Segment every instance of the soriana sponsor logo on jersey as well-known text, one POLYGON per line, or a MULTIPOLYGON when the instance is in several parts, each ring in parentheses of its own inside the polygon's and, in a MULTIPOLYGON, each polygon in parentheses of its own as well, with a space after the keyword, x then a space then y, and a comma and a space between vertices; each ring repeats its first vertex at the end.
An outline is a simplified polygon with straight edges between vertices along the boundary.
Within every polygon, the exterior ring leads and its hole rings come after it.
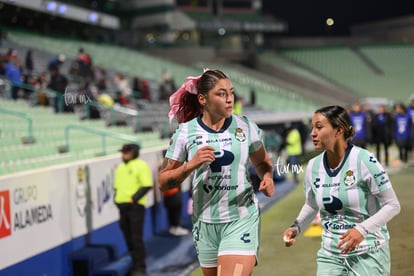
POLYGON ((10 194, 8 190, 4 191, 0 191, 0 239, 11 235, 11 221, 10 194))

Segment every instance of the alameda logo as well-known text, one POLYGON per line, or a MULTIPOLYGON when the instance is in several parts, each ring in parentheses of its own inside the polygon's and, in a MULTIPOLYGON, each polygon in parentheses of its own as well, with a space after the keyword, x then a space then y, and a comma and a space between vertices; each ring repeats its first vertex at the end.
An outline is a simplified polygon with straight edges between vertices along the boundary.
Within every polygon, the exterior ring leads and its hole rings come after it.
POLYGON ((10 204, 10 198, 9 191, 0 191, 0 239, 11 235, 11 223, 10 204))

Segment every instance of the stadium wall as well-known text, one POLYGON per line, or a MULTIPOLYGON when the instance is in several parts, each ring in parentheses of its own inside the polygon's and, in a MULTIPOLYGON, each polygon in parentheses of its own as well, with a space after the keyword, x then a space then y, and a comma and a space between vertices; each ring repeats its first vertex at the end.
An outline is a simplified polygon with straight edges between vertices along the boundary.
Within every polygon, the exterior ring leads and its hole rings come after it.
MULTIPOLYGON (((104 245, 111 246, 114 250, 114 254, 119 257, 126 253, 126 246, 118 225, 118 210, 113 201, 113 176, 117 165, 121 161, 119 155, 113 155, 84 161, 14 174, 0 177, 0 247, 2 251, 0 262, 0 275, 72 275, 70 253, 89 245, 104 245)), ((162 149, 158 149, 141 153, 141 158, 147 161, 153 169, 154 177, 154 186, 148 195, 147 209, 144 228, 144 239, 148 240, 158 233, 168 228, 166 213, 163 206, 161 194, 156 186, 158 167, 162 159, 162 149)), ((184 195, 187 199, 189 186, 187 182, 183 186, 184 195)), ((182 216, 187 215, 187 210, 183 210, 182 216)))

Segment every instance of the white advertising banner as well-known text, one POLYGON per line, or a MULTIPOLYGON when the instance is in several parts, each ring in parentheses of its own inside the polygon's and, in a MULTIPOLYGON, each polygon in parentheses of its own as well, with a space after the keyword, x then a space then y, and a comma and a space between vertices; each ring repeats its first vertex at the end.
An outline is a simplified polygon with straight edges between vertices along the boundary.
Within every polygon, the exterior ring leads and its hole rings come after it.
POLYGON ((30 173, 16 175, 8 177, 2 177, 0 180, 0 250, 2 251, 0 259, 0 270, 59 245, 70 240, 70 232, 68 211, 69 205, 67 168, 56 168, 52 170, 43 170, 30 173))
POLYGON ((106 160, 78 162, 68 168, 69 172, 70 210, 71 220, 72 238, 81 236, 93 230, 101 227, 118 220, 118 211, 116 206, 113 202, 113 177, 116 167, 120 161, 117 157, 106 160))
MULTIPOLYGON (((0 270, 27 259, 80 236, 118 220, 119 216, 118 210, 113 201, 114 192, 113 187, 114 176, 116 168, 121 161, 121 155, 114 155, 63 165, 0 177, 0 252, 0 270)), ((149 163, 153 170, 154 182, 154 189, 148 193, 147 207, 153 206, 155 200, 160 200, 160 193, 157 187, 158 168, 162 160, 161 149, 141 153, 140 157, 149 163)))
MULTIPOLYGON (((72 238, 75 238, 113 222, 118 221, 119 217, 118 209, 113 201, 114 195, 114 191, 113 186, 115 170, 121 161, 121 154, 117 157, 108 157, 85 161, 86 162, 77 162, 69 167, 70 199, 72 238)), ((141 152, 140 157, 148 163, 153 170, 154 184, 154 189, 147 194, 147 207, 153 206, 154 201, 154 190, 158 190, 156 180, 157 182, 158 167, 161 161, 161 152, 152 152, 141 152)))

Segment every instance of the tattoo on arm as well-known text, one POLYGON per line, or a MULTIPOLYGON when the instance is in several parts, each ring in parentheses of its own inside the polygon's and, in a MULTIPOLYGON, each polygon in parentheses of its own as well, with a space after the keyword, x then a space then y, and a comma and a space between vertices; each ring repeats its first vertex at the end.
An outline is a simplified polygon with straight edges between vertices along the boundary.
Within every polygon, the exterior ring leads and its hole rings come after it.
POLYGON ((273 174, 273 167, 268 164, 268 163, 263 162, 258 166, 256 167, 256 171, 258 176, 259 176, 262 180, 265 173, 268 172, 271 174, 273 174))
POLYGON ((175 187, 179 185, 180 183, 175 180, 176 179, 170 178, 167 181, 167 189, 170 189, 175 187))

